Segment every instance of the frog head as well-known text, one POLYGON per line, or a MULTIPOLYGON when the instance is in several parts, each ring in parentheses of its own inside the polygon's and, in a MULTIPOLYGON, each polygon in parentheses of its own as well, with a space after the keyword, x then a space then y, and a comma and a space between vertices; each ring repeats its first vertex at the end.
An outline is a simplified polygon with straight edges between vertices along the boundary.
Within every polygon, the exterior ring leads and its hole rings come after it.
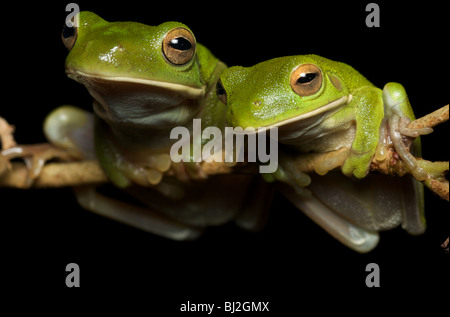
POLYGON ((66 27, 62 36, 64 44, 70 51, 66 60, 66 72, 68 76, 85 85, 95 100, 94 109, 97 114, 111 124, 119 124, 124 123, 137 126, 156 126, 179 125, 191 119, 193 115, 200 111, 201 103, 197 101, 205 95, 208 78, 218 61, 206 48, 197 43, 192 31, 182 23, 174 22, 167 22, 157 26, 150 26, 134 22, 108 22, 92 12, 83 11, 75 17, 78 22, 74 28, 66 27))
POLYGON ((310 55, 303 56, 291 56, 278 58, 263 62, 251 67, 232 67, 224 71, 217 86, 217 94, 220 100, 227 105, 227 118, 229 123, 234 126, 259 128, 263 128, 287 126, 312 119, 318 120, 327 113, 345 105, 351 100, 350 90, 343 75, 339 64, 318 56, 310 55))

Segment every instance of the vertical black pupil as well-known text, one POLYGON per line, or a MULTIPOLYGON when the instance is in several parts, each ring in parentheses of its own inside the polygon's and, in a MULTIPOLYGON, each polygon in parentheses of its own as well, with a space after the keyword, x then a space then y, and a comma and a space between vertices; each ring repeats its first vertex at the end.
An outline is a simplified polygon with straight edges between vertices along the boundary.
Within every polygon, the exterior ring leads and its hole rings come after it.
POLYGON ((173 39, 170 41, 170 46, 175 49, 179 50, 184 51, 191 49, 192 45, 188 40, 182 37, 178 37, 173 39))
POLYGON ((297 83, 301 84, 305 84, 311 82, 316 77, 316 73, 301 73, 299 79, 298 77, 297 83))

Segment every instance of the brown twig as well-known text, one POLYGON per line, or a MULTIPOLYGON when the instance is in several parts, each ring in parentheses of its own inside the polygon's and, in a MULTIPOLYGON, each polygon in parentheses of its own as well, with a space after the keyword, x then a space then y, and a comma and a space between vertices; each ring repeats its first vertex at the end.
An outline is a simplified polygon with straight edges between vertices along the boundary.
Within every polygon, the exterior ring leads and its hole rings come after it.
POLYGON ((449 252, 449 244, 450 240, 448 236, 445 241, 441 244, 441 246, 444 250, 447 255, 449 252))
MULTIPOLYGON (((75 186, 85 184, 95 184, 107 182, 107 178, 96 161, 78 161, 72 162, 49 163, 45 165, 40 175, 33 183, 32 187, 52 187, 75 186)), ((305 154, 296 158, 295 162, 297 170, 306 173, 316 172, 320 173, 319 169, 326 161, 327 170, 341 166, 347 157, 347 147, 335 151, 324 153, 305 154)), ((424 181, 425 185, 444 199, 449 200, 449 185, 444 176, 448 169, 448 162, 431 162, 418 158, 418 163, 428 171, 431 177, 424 181)), ((381 161, 373 159, 370 170, 388 175, 404 176, 408 171, 392 147, 387 154, 385 159, 381 161)), ((0 187, 27 188, 27 169, 23 163, 14 163, 11 168, 6 171, 0 166, 0 187)), ((226 163, 218 162, 207 163, 203 162, 201 166, 204 175, 226 174, 234 172, 247 173, 256 173, 255 164, 239 164, 232 166, 226 163)), ((431 127, 448 120, 449 114, 449 105, 410 123, 409 128, 431 127)), ((0 165, 2 161, 0 155, 0 165)))
POLYGON ((414 129, 418 129, 426 127, 431 127, 431 128, 448 120, 449 118, 449 105, 447 105, 425 116, 415 120, 411 122, 408 126, 408 128, 414 129))
POLYGON ((14 128, 14 126, 10 125, 6 120, 1 117, 0 118, 0 142, 2 146, 2 150, 10 148, 16 146, 16 143, 13 136, 14 128))
MULTIPOLYGON (((49 163, 44 166, 39 176, 31 186, 37 188, 60 187, 96 184, 105 183, 108 181, 97 161, 81 161, 77 162, 67 162, 49 163)), ((17 162, 13 162, 11 171, 0 176, 0 187, 10 187, 24 189, 28 188, 27 182, 28 174, 28 170, 24 163, 17 162)))

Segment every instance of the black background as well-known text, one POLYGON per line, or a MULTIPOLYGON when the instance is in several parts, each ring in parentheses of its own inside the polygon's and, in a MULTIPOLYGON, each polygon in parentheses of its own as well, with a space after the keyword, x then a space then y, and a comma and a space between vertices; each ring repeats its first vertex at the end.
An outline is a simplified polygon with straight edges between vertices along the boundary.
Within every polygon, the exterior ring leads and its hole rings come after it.
MULTIPOLYGON (((174 242, 136 230, 85 211, 78 206, 70 189, 25 190, 1 189, 2 272, 11 297, 22 300, 16 310, 55 311, 62 313, 77 310, 84 312, 95 307, 115 310, 118 306, 142 310, 146 315, 173 316, 185 302, 222 304, 226 301, 270 301, 271 315, 282 316, 287 312, 301 314, 310 306, 319 312, 331 307, 337 311, 358 311, 354 306, 375 307, 410 307, 441 308, 445 303, 423 301, 424 295, 448 294, 448 271, 449 259, 440 246, 450 232, 448 203, 426 190, 427 233, 413 238, 400 228, 382 233, 378 247, 369 254, 357 254, 338 243, 281 196, 276 195, 267 226, 259 233, 249 233, 230 225, 209 229, 199 240, 192 242, 174 242), (371 290, 365 286, 365 266, 372 261, 380 266, 381 288, 371 290), (72 290, 65 286, 66 264, 76 262, 81 268, 81 288, 72 290), (327 304, 337 299, 340 305, 327 304)), ((197 39, 228 65, 248 66, 278 56, 313 53, 350 64, 380 88, 390 80, 404 84, 418 118, 449 103, 448 22, 446 10, 433 2, 379 3, 381 11, 381 28, 368 28, 365 24, 367 2, 345 4, 302 1, 268 1, 250 2, 227 2, 122 2, 78 1, 81 10, 93 11, 109 21, 130 20, 154 25, 170 20, 182 21, 192 29, 197 39)), ((73 104, 89 110, 91 99, 83 87, 64 76, 64 62, 67 52, 60 39, 66 3, 14 3, 2 7, 2 101, 0 114, 17 127, 16 138, 19 143, 43 142, 42 121, 50 110, 62 104, 73 104)), ((449 160, 447 123, 436 128, 433 134, 422 139, 424 158, 431 160, 449 160)), ((214 317, 224 313, 216 311, 214 317)))

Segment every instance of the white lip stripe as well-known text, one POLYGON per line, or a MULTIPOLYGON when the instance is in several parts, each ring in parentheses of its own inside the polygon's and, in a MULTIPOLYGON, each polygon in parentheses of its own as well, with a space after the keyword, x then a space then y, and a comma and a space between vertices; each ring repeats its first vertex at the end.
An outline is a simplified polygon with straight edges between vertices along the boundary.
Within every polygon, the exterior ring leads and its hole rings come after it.
POLYGON ((333 109, 349 103, 352 99, 352 95, 350 93, 348 96, 344 96, 326 105, 309 112, 302 115, 287 119, 279 122, 272 125, 258 128, 251 131, 244 132, 247 134, 259 133, 267 130, 273 127, 277 127, 309 118, 315 116, 319 114, 333 109))
POLYGON ((351 101, 352 97, 352 95, 348 95, 350 96, 344 96, 326 105, 309 112, 302 115, 281 121, 271 126, 280 126, 284 125, 309 118, 321 113, 331 110, 340 106, 346 104, 351 101))
POLYGON ((166 88, 180 93, 190 98, 198 98, 204 96, 205 92, 205 87, 197 88, 179 84, 158 81, 146 79, 126 77, 114 76, 97 76, 78 71, 75 71, 76 74, 84 77, 102 79, 102 80, 122 82, 135 83, 147 85, 157 87, 166 88))

